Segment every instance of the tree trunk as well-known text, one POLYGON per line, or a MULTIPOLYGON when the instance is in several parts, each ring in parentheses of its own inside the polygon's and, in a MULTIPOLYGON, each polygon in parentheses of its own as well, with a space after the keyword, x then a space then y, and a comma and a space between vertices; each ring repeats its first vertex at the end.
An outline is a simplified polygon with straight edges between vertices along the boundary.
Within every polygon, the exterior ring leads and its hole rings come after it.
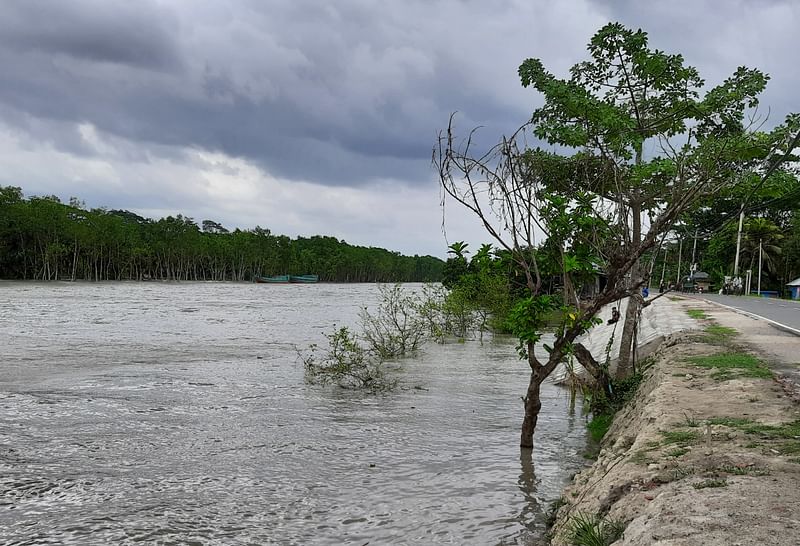
POLYGON ((642 297, 638 292, 633 294, 629 297, 621 340, 618 361, 615 376, 618 379, 623 379, 628 377, 632 371, 632 356, 635 349, 634 344, 634 334, 640 310, 643 303, 642 297))
POLYGON ((610 391, 609 387, 610 377, 606 368, 596 361, 588 349, 581 343, 575 343, 573 347, 575 357, 583 367, 594 379, 599 387, 606 393, 610 391))
MULTIPOLYGON (((638 259, 631 269, 630 283, 629 287, 630 291, 618 357, 618 363, 615 378, 620 379, 627 377, 631 370, 631 359, 634 328, 638 317, 642 302, 639 292, 642 274, 641 264, 638 259)), ((641 203, 632 198, 631 203, 632 227, 631 247, 638 250, 641 243, 641 203)), ((640 159, 637 155, 637 164, 640 159)))
POLYGON ((533 436, 538 421, 538 417, 541 407, 540 388, 542 383, 545 378, 541 366, 538 366, 532 370, 528 388, 524 400, 525 414, 521 430, 520 448, 533 448, 533 436))

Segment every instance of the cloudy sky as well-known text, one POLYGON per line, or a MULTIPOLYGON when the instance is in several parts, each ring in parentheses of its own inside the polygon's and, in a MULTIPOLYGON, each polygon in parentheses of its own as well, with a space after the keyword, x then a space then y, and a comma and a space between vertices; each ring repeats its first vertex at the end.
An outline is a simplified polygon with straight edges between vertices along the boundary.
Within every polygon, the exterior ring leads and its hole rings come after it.
POLYGON ((713 85, 742 65, 761 68, 772 78, 761 103, 775 125, 790 111, 799 111, 800 2, 789 0, 648 0, 400 0, 222 0, 5 0, 0 7, 0 185, 21 185, 26 195, 56 194, 63 199, 78 196, 90 207, 125 208, 155 219, 180 212, 197 220, 212 219, 230 228, 262 226, 287 235, 331 234, 354 244, 380 246, 410 254, 445 255, 447 241, 467 240, 476 245, 487 240, 476 221, 453 206, 447 207, 445 240, 437 183, 430 164, 432 146, 452 111, 458 111, 458 126, 467 129, 481 124, 487 143, 521 125, 541 101, 534 91, 521 88, 516 70, 523 59, 537 56, 558 76, 584 57, 588 38, 607 21, 618 21, 649 32, 652 47, 682 54, 713 85))

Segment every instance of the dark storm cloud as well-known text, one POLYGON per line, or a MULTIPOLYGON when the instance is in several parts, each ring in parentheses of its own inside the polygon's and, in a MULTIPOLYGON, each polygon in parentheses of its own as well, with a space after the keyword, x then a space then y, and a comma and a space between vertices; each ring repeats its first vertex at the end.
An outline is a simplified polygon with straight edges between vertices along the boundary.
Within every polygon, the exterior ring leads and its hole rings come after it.
MULTIPOLYGON (((445 124, 450 110, 459 109, 469 124, 487 124, 498 131, 506 120, 524 121, 525 112, 516 105, 505 104, 502 94, 469 81, 468 59, 448 50, 449 40, 428 34, 437 27, 446 32, 450 21, 415 21, 401 10, 381 9, 355 1, 325 5, 303 2, 234 2, 209 7, 201 3, 169 4, 167 8, 140 2, 35 2, 4 3, 0 9, 0 59, 5 71, 0 97, 9 121, 28 116, 58 122, 88 122, 108 133, 147 144, 201 147, 251 159, 274 175, 331 184, 357 185, 377 179, 430 180, 429 156, 437 130, 445 124)), ((71 135, 49 134, 58 147, 79 153, 71 135)), ((411 16, 425 16, 426 4, 411 2, 411 16)), ((508 71, 508 80, 513 86, 516 76, 508 71)))
POLYGON ((649 30, 654 47, 683 52, 714 83, 741 64, 764 65, 767 72, 790 72, 768 98, 777 112, 787 112, 798 71, 785 57, 794 51, 779 41, 795 35, 780 28, 781 22, 797 23, 796 12, 787 2, 734 2, 639 2, 627 1, 521 2, 512 0, 496 3, 450 0, 379 3, 362 1, 230 0, 225 2, 74 0, 68 2, 33 0, 0 3, 0 65, 3 69, 0 100, 2 120, 77 156, 98 153, 80 141, 70 124, 90 123, 104 133, 137 143, 145 156, 149 148, 200 148, 250 160, 274 176, 337 185, 363 185, 383 179, 420 183, 430 182, 430 149, 452 110, 459 110, 459 128, 486 125, 481 137, 486 144, 525 121, 537 103, 536 93, 521 89, 515 69, 526 56, 541 57, 552 71, 563 75, 571 64, 585 56, 584 47, 592 32, 610 19, 649 30), (780 19, 763 39, 768 55, 743 47, 766 29, 747 28, 747 23, 762 24, 772 9, 780 19), (737 36, 725 34, 744 27, 737 36))
POLYGON ((109 2, 25 0, 3 3, 0 24, 0 44, 18 53, 36 51, 49 55, 62 55, 93 61, 116 63, 139 67, 162 69, 174 68, 177 60, 176 49, 172 39, 174 20, 169 14, 147 1, 127 2, 109 2))

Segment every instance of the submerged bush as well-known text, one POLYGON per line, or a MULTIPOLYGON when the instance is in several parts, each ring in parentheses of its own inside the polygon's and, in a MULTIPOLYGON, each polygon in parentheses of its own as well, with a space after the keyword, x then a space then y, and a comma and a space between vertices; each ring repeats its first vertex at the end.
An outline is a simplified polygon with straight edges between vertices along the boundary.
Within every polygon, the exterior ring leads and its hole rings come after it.
POLYGON ((385 361, 415 354, 429 338, 442 342, 452 334, 462 339, 473 330, 476 324, 473 310, 441 286, 429 285, 423 289, 422 297, 397 285, 379 285, 381 299, 376 309, 371 313, 366 307, 359 313, 361 333, 355 333, 344 326, 325 336, 328 340, 328 347, 324 349, 312 344, 305 354, 298 351, 305 367, 306 381, 313 384, 335 384, 345 388, 364 389, 375 391, 383 391, 393 388, 397 382, 387 378, 382 367, 385 361))
POLYGON ((361 346, 356 338, 347 327, 342 327, 327 336, 328 346, 319 358, 319 349, 318 345, 312 345, 306 355, 301 355, 305 369, 306 379, 309 383, 325 385, 334 384, 344 388, 354 388, 381 391, 389 390, 395 386, 396 381, 388 378, 383 369, 383 360, 361 346))
POLYGON ((381 358, 386 359, 404 356, 417 352, 427 333, 428 326, 420 313, 422 302, 416 294, 405 291, 399 284, 379 286, 381 300, 374 315, 365 308, 361 311, 360 317, 364 340, 370 350, 381 358))

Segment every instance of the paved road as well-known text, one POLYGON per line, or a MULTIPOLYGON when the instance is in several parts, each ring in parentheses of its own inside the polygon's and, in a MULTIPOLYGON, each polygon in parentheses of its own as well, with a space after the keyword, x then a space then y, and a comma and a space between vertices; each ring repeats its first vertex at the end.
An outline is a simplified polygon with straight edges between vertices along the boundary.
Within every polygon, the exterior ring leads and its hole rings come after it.
POLYGON ((800 301, 768 298, 727 296, 714 294, 703 294, 702 298, 762 317, 791 329, 800 336, 800 301))

